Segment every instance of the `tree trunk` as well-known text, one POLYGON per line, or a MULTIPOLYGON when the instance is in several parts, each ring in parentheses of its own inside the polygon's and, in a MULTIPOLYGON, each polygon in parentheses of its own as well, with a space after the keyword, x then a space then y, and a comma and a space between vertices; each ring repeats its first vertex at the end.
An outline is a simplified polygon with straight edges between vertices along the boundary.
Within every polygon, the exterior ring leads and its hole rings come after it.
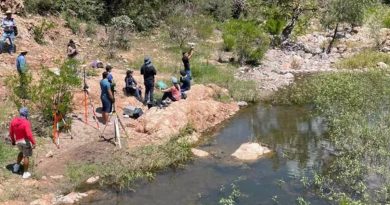
POLYGON ((332 48, 337 35, 337 32, 339 24, 337 22, 332 39, 329 44, 326 52, 327 54, 331 53, 331 50, 332 48))
POLYGON ((283 42, 289 39, 290 36, 299 18, 303 11, 300 7, 294 9, 293 15, 290 21, 287 26, 283 29, 281 37, 281 42, 283 42))

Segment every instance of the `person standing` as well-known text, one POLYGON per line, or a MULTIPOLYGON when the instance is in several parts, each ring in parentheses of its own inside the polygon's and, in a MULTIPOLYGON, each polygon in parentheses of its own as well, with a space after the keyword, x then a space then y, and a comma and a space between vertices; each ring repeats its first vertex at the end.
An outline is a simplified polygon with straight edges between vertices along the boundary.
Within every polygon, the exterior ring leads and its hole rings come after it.
POLYGON ((20 165, 23 159, 23 172, 22 178, 25 179, 31 177, 31 173, 28 172, 29 164, 29 157, 31 157, 33 153, 32 151, 36 146, 36 142, 33 136, 31 129, 31 125, 28 119, 29 113, 27 107, 22 107, 19 111, 20 116, 13 119, 10 124, 9 130, 9 134, 12 144, 17 146, 20 151, 17 157, 17 163, 13 165, 13 172, 18 172, 20 168, 20 165))
POLYGON ((3 18, 2 23, 3 32, 2 37, 0 44, 0 52, 3 52, 4 46, 6 40, 9 39, 10 46, 9 47, 9 54, 13 54, 11 53, 14 52, 14 41, 16 34, 16 29, 17 29, 15 21, 13 17, 12 16, 12 12, 11 10, 7 10, 6 12, 6 16, 7 17, 3 18))
POLYGON ((157 73, 155 68, 153 65, 150 57, 145 57, 144 60, 144 64, 141 68, 140 71, 144 78, 145 92, 145 102, 148 106, 150 109, 153 105, 153 94, 154 90, 155 76, 157 73))
POLYGON ((108 74, 108 72, 103 72, 102 75, 102 79, 100 82, 101 92, 102 110, 103 123, 106 124, 108 123, 109 116, 109 112, 110 114, 112 110, 112 105, 114 102, 114 97, 111 89, 111 85, 107 78, 108 74))
POLYGON ((67 52, 68 58, 73 58, 78 55, 78 53, 75 42, 71 39, 68 44, 67 47, 67 52))
POLYGON ((192 57, 194 51, 194 47, 192 45, 191 48, 189 51, 190 52, 185 52, 181 53, 183 54, 182 60, 184 65, 184 69, 187 74, 187 75, 191 80, 192 78, 192 74, 190 66, 190 60, 192 57))
POLYGON ((28 81, 27 76, 27 69, 28 69, 26 60, 27 50, 23 49, 21 49, 21 51, 19 55, 16 60, 16 67, 19 75, 20 85, 20 91, 21 96, 19 96, 23 99, 27 99, 28 98, 27 93, 27 85, 28 81))

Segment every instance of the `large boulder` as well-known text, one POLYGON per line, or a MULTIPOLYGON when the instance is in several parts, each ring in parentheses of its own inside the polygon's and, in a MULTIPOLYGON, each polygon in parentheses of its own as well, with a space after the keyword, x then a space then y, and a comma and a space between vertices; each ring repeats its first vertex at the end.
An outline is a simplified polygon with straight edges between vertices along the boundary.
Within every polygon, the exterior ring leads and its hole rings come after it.
POLYGON ((245 161, 253 161, 258 159, 265 154, 269 153, 272 151, 266 147, 264 147, 257 143, 243 143, 232 155, 232 156, 240 160, 245 161))
POLYGON ((230 117, 239 110, 239 106, 235 103, 224 103, 216 101, 213 98, 217 88, 222 90, 218 92, 223 92, 223 89, 219 88, 200 85, 195 85, 188 93, 188 99, 172 103, 166 108, 161 109, 154 107, 147 111, 144 115, 139 118, 139 124, 137 128, 138 133, 142 133, 145 135, 139 137, 150 139, 147 141, 156 141, 162 143, 168 141, 171 137, 179 134, 181 130, 185 128, 187 125, 191 125, 197 132, 202 132, 222 122, 230 117))

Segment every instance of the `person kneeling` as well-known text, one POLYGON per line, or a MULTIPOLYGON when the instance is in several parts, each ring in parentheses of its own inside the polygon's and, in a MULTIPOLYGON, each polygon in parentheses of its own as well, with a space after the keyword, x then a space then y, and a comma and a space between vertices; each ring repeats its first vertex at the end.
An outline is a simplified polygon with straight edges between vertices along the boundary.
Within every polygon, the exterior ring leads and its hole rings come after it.
POLYGON ((140 88, 137 83, 133 76, 132 77, 133 72, 132 70, 128 70, 126 73, 125 82, 125 86, 126 94, 128 95, 132 95, 136 97, 137 99, 138 100, 142 102, 142 94, 140 88))
POLYGON ((166 103, 166 99, 168 98, 172 101, 179 101, 181 98, 181 91, 180 86, 177 79, 178 78, 172 77, 172 80, 173 86, 170 88, 163 90, 164 93, 162 99, 161 99, 163 103, 166 103))

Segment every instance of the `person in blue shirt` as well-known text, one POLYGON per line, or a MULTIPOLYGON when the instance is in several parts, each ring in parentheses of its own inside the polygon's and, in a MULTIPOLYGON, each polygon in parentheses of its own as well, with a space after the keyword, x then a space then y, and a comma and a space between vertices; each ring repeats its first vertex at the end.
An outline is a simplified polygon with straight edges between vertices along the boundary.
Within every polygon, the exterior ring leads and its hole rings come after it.
POLYGON ((20 91, 21 96, 19 96, 23 99, 27 99, 28 98, 27 89, 28 84, 27 86, 28 81, 26 73, 27 73, 27 69, 26 54, 28 53, 26 50, 22 49, 20 55, 17 57, 16 62, 16 67, 19 74, 20 86, 20 91))
POLYGON ((6 16, 7 17, 3 18, 1 25, 3 29, 3 32, 0 44, 0 52, 3 52, 4 45, 6 40, 9 39, 10 46, 9 47, 9 54, 13 54, 11 53, 14 52, 14 41, 16 34, 15 35, 16 28, 16 24, 13 18, 12 17, 12 12, 13 11, 9 10, 6 12, 6 16))
POLYGON ((113 94, 111 90, 111 84, 108 80, 107 78, 108 76, 108 72, 103 72, 102 74, 102 78, 103 78, 100 82, 101 92, 102 110, 103 123, 106 124, 110 122, 108 122, 109 118, 109 114, 112 110, 112 104, 115 102, 113 94))
POLYGON ((16 67, 19 74, 25 73, 27 71, 27 67, 26 56, 28 52, 29 51, 27 51, 23 49, 22 49, 19 55, 16 60, 16 67))
POLYGON ((184 70, 180 70, 180 74, 181 76, 180 80, 181 84, 181 92, 184 93, 187 91, 191 89, 191 79, 187 72, 184 70))

